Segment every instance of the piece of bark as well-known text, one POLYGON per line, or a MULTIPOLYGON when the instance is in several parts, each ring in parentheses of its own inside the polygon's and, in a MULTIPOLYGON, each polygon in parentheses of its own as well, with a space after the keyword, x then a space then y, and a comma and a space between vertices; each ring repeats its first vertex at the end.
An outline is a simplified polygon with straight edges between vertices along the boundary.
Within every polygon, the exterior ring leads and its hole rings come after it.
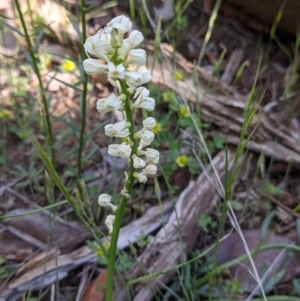
MULTIPOLYGON (((214 207, 220 196, 212 184, 217 182, 211 165, 207 168, 210 180, 207 178, 204 172, 183 191, 176 202, 176 207, 167 223, 158 233, 155 238, 147 247, 138 259, 139 264, 135 267, 127 274, 129 279, 135 278, 143 274, 146 269, 148 273, 153 273, 177 265, 183 257, 183 253, 188 254, 193 246, 197 238, 197 222, 201 213, 210 214, 214 207)), ((146 301, 152 299, 153 295, 158 288, 158 282, 166 283, 172 276, 174 272, 170 272, 159 276, 137 286, 137 292, 133 300, 137 301, 141 300, 146 301)), ((225 176, 226 152, 224 149, 216 155, 212 163, 215 167, 217 173, 221 179, 225 176)), ((114 300, 125 300, 125 290, 115 290, 114 300)), ((228 170, 231 170, 233 163, 234 153, 228 148, 228 170)))
POLYGON ((224 72, 221 77, 221 81, 225 84, 227 85, 231 84, 237 71, 241 64, 244 58, 245 54, 245 53, 244 49, 238 49, 233 51, 226 65, 224 72))

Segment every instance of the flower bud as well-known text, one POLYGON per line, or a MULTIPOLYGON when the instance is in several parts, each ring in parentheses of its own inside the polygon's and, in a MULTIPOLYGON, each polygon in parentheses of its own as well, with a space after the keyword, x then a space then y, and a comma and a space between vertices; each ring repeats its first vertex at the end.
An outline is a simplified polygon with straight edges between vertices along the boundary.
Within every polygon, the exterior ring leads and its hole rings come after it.
POLYGON ((159 161, 159 151, 156 150, 151 148, 147 148, 145 152, 144 150, 143 153, 147 158, 147 161, 146 162, 150 164, 157 164, 159 161))
POLYGON ((155 107, 155 101, 154 99, 150 97, 146 97, 138 106, 140 108, 142 108, 148 111, 153 111, 155 107))
POLYGON ((148 145, 151 144, 155 136, 151 131, 145 130, 141 133, 141 140, 142 140, 144 145, 148 145))
POLYGON ((129 51, 130 58, 130 62, 135 65, 138 66, 142 66, 146 61, 146 54, 145 50, 141 49, 133 49, 129 51))
POLYGON ((149 130, 153 129, 155 127, 156 123, 155 119, 152 117, 147 117, 144 121, 143 119, 143 123, 144 129, 149 130))
POLYGON ((133 164, 134 168, 139 169, 145 167, 146 164, 145 161, 135 155, 133 157, 133 164))
POLYGON ((138 45, 142 42, 144 38, 141 32, 137 30, 133 30, 130 34, 129 36, 125 41, 130 44, 131 44, 133 48, 134 47, 138 45))
POLYGON ((156 174, 157 170, 157 167, 154 165, 148 165, 147 167, 142 170, 145 174, 152 175, 156 174))

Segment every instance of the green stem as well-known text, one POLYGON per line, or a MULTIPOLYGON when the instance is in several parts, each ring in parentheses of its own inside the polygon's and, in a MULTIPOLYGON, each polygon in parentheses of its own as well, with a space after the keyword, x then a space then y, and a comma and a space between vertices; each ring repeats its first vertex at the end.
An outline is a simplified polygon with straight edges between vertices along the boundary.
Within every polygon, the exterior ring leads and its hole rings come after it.
MULTIPOLYGON (((81 95, 81 127, 79 141, 79 145, 77 161, 77 180, 79 180, 81 176, 82 160, 82 156, 84 140, 84 136, 86 125, 86 104, 87 90, 88 78, 86 74, 84 72, 83 77, 84 75, 83 84, 83 91, 81 95)), ((81 0, 81 11, 82 33, 82 42, 84 45, 86 38, 86 27, 85 4, 85 0, 81 0)), ((84 50, 81 46, 81 56, 82 62, 86 57, 86 55, 84 50)))
POLYGON ((55 158, 53 138, 52 128, 50 120, 50 115, 48 105, 47 103, 46 92, 43 86, 41 75, 39 70, 37 61, 36 57, 36 53, 34 47, 33 47, 27 30, 27 26, 24 19, 23 14, 21 10, 20 5, 18 0, 14 0, 15 4, 17 12, 18 12, 24 33, 26 42, 28 46, 29 51, 32 61, 33 69, 38 79, 41 96, 43 105, 44 112, 46 120, 47 129, 47 133, 44 134, 46 142, 48 142, 49 148, 50 146, 51 159, 52 165, 55 166, 55 158))
MULTIPOLYGON (((115 267, 115 263, 117 251, 117 245, 122 218, 126 207, 127 202, 127 198, 124 196, 122 196, 115 215, 115 219, 112 233, 111 238, 111 244, 109 249, 108 268, 107 272, 106 289, 106 301, 112 301, 113 295, 114 271, 115 267)), ((124 80, 119 80, 123 92, 126 96, 125 105, 124 104, 126 116, 127 121, 129 121, 131 125, 129 128, 130 134, 130 140, 134 142, 132 147, 132 151, 131 156, 137 153, 138 143, 134 137, 134 126, 133 113, 130 107, 130 98, 131 94, 128 92, 126 84, 124 80)), ((135 170, 133 166, 133 159, 131 159, 127 182, 126 181, 125 189, 130 196, 134 180, 134 175, 135 170)))

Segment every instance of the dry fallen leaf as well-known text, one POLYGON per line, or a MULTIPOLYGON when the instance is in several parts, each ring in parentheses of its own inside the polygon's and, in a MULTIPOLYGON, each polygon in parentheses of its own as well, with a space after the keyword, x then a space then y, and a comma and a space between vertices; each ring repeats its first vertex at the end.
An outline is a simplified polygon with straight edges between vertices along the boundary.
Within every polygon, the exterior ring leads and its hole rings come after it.
POLYGON ((91 282, 88 286, 82 299, 82 301, 100 301, 104 300, 105 296, 105 286, 107 274, 107 270, 105 269, 98 275, 96 279, 91 282))

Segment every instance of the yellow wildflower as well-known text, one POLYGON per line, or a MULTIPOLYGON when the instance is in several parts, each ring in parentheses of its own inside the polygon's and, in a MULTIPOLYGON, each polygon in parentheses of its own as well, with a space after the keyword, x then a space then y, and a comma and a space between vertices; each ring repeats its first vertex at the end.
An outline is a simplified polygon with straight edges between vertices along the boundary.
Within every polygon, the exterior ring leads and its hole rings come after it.
POLYGON ((188 162, 188 157, 185 155, 180 155, 182 156, 178 156, 175 162, 176 162, 177 165, 182 168, 186 166, 188 162))
POLYGON ((179 114, 183 116, 184 117, 189 117, 190 115, 190 111, 189 107, 188 107, 184 105, 180 106, 179 110, 179 114))
POLYGON ((179 81, 183 79, 184 77, 182 72, 178 70, 173 73, 173 78, 175 81, 179 81))
POLYGON ((75 70, 76 66, 76 64, 72 61, 68 59, 64 59, 64 61, 62 63, 61 67, 64 72, 71 72, 75 70))
POLYGON ((4 109, 2 110, 0 110, 0 119, 7 120, 8 120, 9 116, 10 116, 10 112, 8 110, 4 109))
POLYGON ((152 130, 153 133, 156 134, 159 132, 161 132, 162 127, 161 123, 156 123, 156 124, 152 130))
MULTIPOLYGON (((96 249, 95 254, 96 256, 100 256, 104 255, 104 253, 101 247, 100 246, 99 244, 97 247, 97 251, 96 249)), ((111 244, 107 241, 103 242, 103 245, 105 249, 108 249, 110 245, 111 244)))
POLYGON ((163 92, 162 95, 164 101, 170 101, 175 98, 175 93, 172 91, 165 91, 167 92, 163 92))

